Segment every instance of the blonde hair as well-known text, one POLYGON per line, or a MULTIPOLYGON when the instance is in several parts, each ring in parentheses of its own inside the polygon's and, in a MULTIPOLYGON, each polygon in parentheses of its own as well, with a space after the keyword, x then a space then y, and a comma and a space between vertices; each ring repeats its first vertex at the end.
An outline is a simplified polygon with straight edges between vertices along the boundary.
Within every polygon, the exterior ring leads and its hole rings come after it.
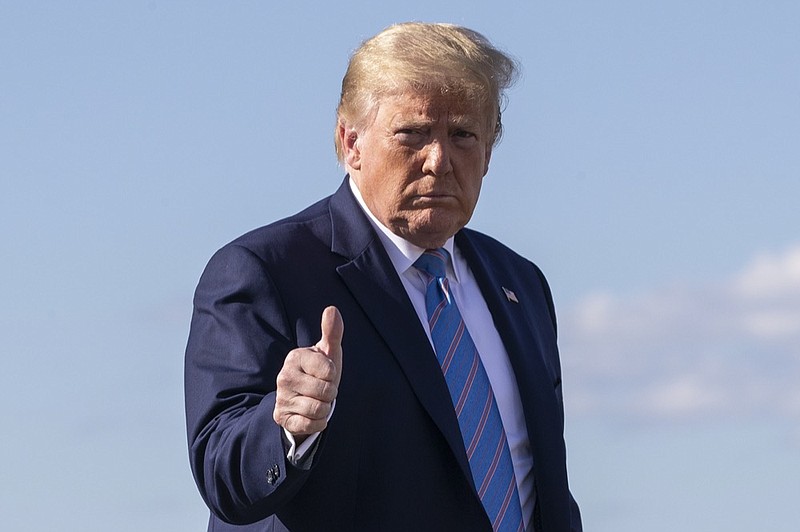
POLYGON ((492 143, 498 142, 502 132, 500 116, 505 92, 516 80, 518 68, 514 60, 493 46, 483 35, 470 29, 450 24, 409 22, 391 26, 364 42, 352 55, 342 83, 342 90, 337 112, 335 142, 338 159, 343 160, 343 152, 338 133, 339 124, 343 119, 356 123, 366 118, 381 97, 409 90, 429 94, 435 92, 457 96, 467 101, 486 108, 488 124, 493 124, 492 143))

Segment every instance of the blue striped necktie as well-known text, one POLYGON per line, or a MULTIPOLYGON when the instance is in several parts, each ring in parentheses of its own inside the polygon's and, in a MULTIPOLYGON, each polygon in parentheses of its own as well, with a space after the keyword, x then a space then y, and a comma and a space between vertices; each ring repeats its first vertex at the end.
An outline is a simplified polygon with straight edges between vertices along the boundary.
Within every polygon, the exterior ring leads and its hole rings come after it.
POLYGON ((447 383, 458 420, 476 489, 495 531, 521 532, 524 526, 519 498, 508 444, 492 389, 476 348, 449 289, 449 284, 445 274, 449 254, 444 248, 427 250, 413 265, 427 276, 426 307, 434 349, 447 383))

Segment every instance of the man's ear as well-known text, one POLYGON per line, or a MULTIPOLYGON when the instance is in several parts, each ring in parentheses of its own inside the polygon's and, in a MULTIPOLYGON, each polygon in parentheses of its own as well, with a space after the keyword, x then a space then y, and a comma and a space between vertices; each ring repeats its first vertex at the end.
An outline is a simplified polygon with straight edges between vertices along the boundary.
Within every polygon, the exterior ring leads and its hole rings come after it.
POLYGON ((359 136, 357 130, 351 125, 340 119, 337 132, 342 149, 343 155, 343 160, 346 166, 355 170, 360 170, 361 165, 361 161, 359 141, 359 136))
POLYGON ((484 176, 488 173, 490 161, 492 153, 493 146, 490 142, 486 147, 485 154, 485 161, 484 176))

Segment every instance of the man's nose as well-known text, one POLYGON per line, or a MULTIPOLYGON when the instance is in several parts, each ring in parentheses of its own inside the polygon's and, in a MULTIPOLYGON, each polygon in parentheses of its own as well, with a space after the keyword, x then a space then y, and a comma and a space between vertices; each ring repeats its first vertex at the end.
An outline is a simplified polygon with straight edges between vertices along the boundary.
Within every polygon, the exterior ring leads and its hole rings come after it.
POLYGON ((450 148, 446 140, 433 139, 424 149, 423 173, 436 176, 445 175, 452 171, 452 167, 450 155, 450 148))

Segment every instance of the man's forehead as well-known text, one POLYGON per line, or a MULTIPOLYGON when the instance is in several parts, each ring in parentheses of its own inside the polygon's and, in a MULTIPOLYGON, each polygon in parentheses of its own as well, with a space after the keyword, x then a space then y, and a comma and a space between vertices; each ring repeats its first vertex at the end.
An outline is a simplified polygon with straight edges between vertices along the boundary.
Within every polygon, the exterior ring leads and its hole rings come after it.
POLYGON ((390 111, 392 121, 404 120, 430 122, 444 119, 452 123, 462 123, 483 122, 487 117, 487 111, 486 106, 457 95, 416 93, 407 91, 403 93, 386 96, 379 101, 379 105, 390 111))

